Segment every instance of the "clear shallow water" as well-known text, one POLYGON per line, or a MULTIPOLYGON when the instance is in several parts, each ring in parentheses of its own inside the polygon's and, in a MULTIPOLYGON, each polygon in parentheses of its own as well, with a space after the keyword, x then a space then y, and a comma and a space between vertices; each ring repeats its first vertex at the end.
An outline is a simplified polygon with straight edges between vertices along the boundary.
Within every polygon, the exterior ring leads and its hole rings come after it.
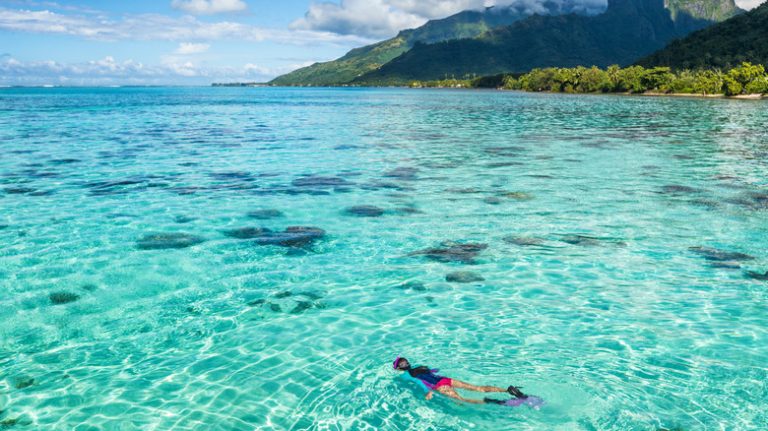
POLYGON ((521 94, 517 93, 345 89, 2 89, 0 93, 0 421, 9 429, 96 430, 408 429, 633 430, 759 430, 768 426, 768 282, 749 278, 746 271, 768 272, 768 105, 760 102, 521 94), (439 368, 448 376, 482 384, 517 384, 549 401, 541 411, 459 405, 441 398, 426 403, 416 390, 395 380, 389 364, 398 353, 439 368), (323 228, 326 236, 301 249, 227 237, 226 230, 253 226, 281 231, 290 225, 323 228), (447 241, 488 244, 486 250, 445 263, 409 254, 447 241), (152 233, 187 233, 196 245, 180 249, 142 250, 138 241, 152 233), (385 210, 381 217, 354 217, 343 211, 353 205, 373 205, 385 210), (446 273, 475 271, 484 282, 447 283, 446 273), (284 217, 261 220, 247 214, 262 209, 279 209, 284 217), (752 256, 731 255, 689 247, 709 247, 752 256))

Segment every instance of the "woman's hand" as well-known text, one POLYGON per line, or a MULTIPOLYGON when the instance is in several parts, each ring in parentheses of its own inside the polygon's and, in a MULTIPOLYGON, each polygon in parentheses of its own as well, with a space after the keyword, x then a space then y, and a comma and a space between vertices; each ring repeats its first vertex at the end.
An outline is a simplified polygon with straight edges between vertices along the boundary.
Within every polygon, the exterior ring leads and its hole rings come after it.
POLYGON ((429 391, 426 395, 426 400, 431 400, 433 396, 433 391, 429 391))

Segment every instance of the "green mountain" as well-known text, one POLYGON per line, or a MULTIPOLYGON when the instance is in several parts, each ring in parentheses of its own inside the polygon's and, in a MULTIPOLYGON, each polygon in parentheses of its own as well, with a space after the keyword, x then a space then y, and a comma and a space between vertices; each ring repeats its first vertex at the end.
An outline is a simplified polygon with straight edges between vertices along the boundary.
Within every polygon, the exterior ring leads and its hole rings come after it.
POLYGON ((768 3, 765 3, 751 11, 705 29, 694 33, 683 39, 674 41, 665 48, 639 61, 638 64, 645 66, 665 65, 677 69, 717 68, 728 69, 745 62, 768 65, 768 3))
POLYGON ((377 69, 354 80, 355 85, 377 85, 400 84, 415 80, 434 80, 452 76, 491 75, 507 72, 523 72, 542 67, 607 66, 612 64, 627 65, 663 47, 671 41, 713 24, 713 18, 721 19, 741 13, 732 0, 665 0, 644 0, 609 0, 605 13, 594 16, 573 15, 547 16, 535 15, 507 26, 497 28, 471 39, 451 40, 432 44, 416 43, 413 48, 377 69))
MULTIPOLYGON (((419 28, 401 31, 396 37, 374 44, 352 50, 337 60, 314 64, 283 75, 269 82, 273 85, 307 85, 312 86, 339 85, 348 83, 368 72, 375 70, 409 50, 417 43, 434 43, 454 39, 470 38, 478 36, 494 28, 511 24, 532 15, 531 7, 523 1, 507 7, 491 7, 481 11, 465 11, 440 20, 431 20, 419 28)), ((571 13, 585 14, 599 12, 585 7, 573 0, 565 1, 545 1, 537 12, 552 15, 571 13)))
POLYGON ((742 10, 737 8, 734 2, 730 1, 694 0, 665 0, 665 6, 670 12, 672 19, 676 20, 680 12, 685 13, 694 18, 707 20, 715 22, 720 22, 730 18, 742 10))

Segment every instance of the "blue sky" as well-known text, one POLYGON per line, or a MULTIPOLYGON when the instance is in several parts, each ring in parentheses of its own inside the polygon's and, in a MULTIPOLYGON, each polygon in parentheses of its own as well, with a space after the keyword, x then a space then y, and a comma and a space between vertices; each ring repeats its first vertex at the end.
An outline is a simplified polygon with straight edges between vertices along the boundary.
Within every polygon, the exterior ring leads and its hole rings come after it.
MULTIPOLYGON (((399 30, 418 26, 430 19, 445 17, 459 11, 512 2, 535 2, 544 0, 351 0, 325 1, 295 0, 94 0, 55 1, 38 0, 0 0, 0 85, 32 85, 53 84, 76 85, 160 84, 208 84, 215 81, 263 81, 302 66, 339 57, 352 48, 393 36, 399 30)), ((738 0, 741 7, 752 8, 763 0, 738 0)), ((580 0, 585 2, 599 3, 607 0, 580 0)))

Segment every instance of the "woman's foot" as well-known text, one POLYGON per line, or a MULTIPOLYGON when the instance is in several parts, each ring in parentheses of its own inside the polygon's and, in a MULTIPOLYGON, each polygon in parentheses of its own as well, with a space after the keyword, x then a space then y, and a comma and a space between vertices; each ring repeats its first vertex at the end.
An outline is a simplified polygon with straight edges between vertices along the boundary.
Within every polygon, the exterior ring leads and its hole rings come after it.
POLYGON ((519 388, 515 386, 510 386, 507 388, 507 392, 517 398, 524 399, 528 397, 528 396, 521 392, 519 388))

